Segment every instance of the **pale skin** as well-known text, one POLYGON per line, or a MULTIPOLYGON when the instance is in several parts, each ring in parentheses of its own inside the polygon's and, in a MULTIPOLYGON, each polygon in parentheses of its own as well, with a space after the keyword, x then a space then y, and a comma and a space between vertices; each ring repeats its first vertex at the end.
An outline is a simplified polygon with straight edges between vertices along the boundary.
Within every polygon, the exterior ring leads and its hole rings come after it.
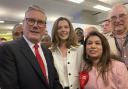
POLYGON ((116 36, 121 37, 125 35, 127 31, 127 25, 128 17, 126 8, 122 5, 118 4, 120 5, 116 5, 116 6, 112 8, 111 14, 110 12, 111 23, 113 31, 113 32, 116 36))
POLYGON ((61 42, 60 41, 59 49, 61 50, 63 58, 64 57, 68 56, 67 55, 67 52, 68 48, 66 47, 66 43, 69 36, 70 30, 70 28, 68 22, 64 20, 60 21, 59 21, 58 25, 58 29, 57 33, 59 38, 61 42))
MULTIPOLYGON (((29 26, 26 21, 26 19, 24 19, 23 22, 23 33, 25 37, 33 43, 37 43, 40 42, 40 41, 42 37, 45 33, 45 31, 46 25, 42 26, 44 27, 40 27, 37 25, 37 21, 33 26, 29 26)), ((25 18, 32 18, 32 19, 45 21, 46 19, 46 17, 42 12, 34 10, 30 10, 32 11, 27 12, 25 16, 25 18)))
POLYGON ((111 22, 109 21, 105 21, 102 23, 103 33, 105 34, 111 32, 111 22))

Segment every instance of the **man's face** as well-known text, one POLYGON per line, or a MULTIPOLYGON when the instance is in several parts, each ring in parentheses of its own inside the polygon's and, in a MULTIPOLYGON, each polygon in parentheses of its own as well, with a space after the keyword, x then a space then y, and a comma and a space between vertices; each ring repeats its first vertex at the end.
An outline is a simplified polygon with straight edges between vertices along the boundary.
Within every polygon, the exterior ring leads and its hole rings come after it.
POLYGON ((107 20, 102 23, 103 33, 106 33, 104 34, 111 32, 111 22, 108 20, 107 20))
POLYGON ((14 32, 13 30, 13 39, 16 40, 20 38, 21 36, 22 38, 23 32, 22 26, 20 26, 16 28, 14 32))
POLYGON ((125 8, 119 6, 119 7, 114 8, 111 13, 111 21, 113 32, 117 34, 124 33, 126 31, 127 27, 127 22, 128 18, 127 11, 126 12, 125 8))
POLYGON ((27 11, 25 18, 23 22, 23 33, 27 39, 33 43, 36 43, 40 41, 45 32, 46 22, 46 16, 41 12, 33 10, 32 10, 28 12, 27 11))
POLYGON ((75 31, 79 42, 80 41, 84 38, 84 32, 80 29, 79 28, 75 31))

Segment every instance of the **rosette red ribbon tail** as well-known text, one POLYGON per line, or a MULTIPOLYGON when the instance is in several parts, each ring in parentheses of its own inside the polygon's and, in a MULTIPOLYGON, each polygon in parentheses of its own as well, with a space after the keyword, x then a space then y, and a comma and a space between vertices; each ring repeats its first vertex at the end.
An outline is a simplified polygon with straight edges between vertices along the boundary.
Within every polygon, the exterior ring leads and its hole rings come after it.
POLYGON ((87 83, 89 79, 89 73, 86 71, 81 71, 80 74, 80 89, 84 89, 84 87, 87 83))

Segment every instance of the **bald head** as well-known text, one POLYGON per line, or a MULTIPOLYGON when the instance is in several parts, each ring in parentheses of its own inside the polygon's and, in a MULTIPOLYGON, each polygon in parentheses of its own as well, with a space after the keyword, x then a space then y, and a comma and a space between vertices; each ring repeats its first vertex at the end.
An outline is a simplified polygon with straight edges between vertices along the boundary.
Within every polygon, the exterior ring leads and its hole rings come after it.
POLYGON ((84 32, 85 39, 87 36, 87 35, 94 31, 98 31, 99 30, 95 27, 90 26, 92 27, 88 27, 84 30, 85 34, 84 32))

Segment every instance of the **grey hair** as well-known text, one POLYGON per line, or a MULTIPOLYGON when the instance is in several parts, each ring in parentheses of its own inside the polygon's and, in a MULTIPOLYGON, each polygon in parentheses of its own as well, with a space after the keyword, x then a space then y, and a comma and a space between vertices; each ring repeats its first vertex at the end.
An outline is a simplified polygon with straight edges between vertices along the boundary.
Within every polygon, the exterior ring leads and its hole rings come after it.
POLYGON ((28 7, 25 13, 26 16, 26 13, 33 10, 38 11, 44 14, 45 16, 45 10, 37 5, 32 5, 28 7))

